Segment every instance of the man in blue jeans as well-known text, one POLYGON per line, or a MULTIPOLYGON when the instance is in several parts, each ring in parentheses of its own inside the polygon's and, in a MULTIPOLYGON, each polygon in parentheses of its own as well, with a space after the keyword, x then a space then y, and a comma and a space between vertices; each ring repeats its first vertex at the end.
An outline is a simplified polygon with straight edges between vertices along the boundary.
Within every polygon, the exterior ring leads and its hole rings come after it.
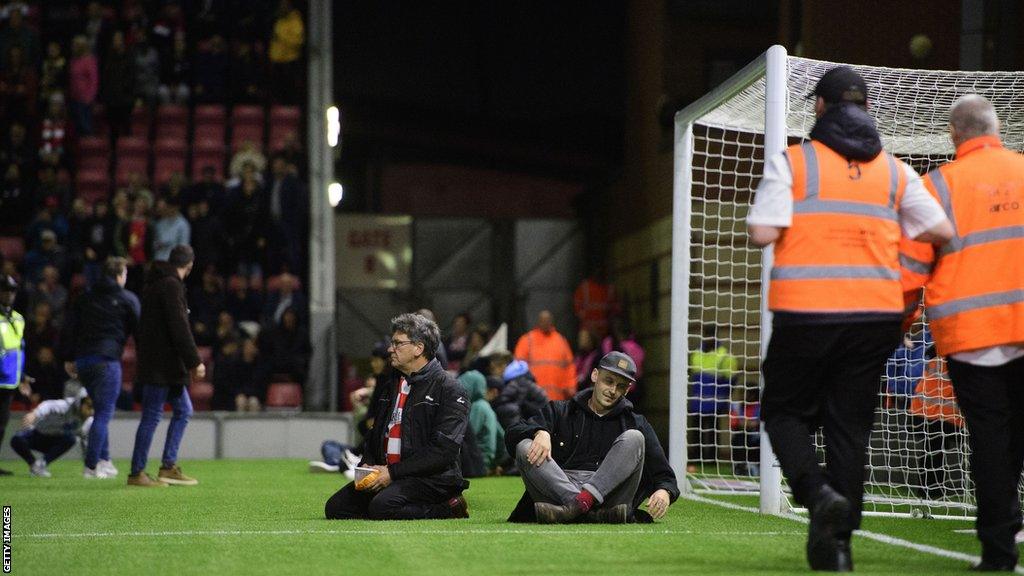
POLYGON ((85 478, 114 478, 119 474, 110 459, 108 435, 109 425, 121 387, 122 369, 120 361, 127 338, 135 331, 140 315, 140 303, 135 294, 123 288, 127 279, 127 262, 124 258, 110 257, 104 263, 101 277, 76 302, 66 319, 61 341, 65 370, 72 377, 80 380, 91 398, 95 413, 93 423, 89 431, 83 474, 85 478))
POLYGON ((194 251, 188 245, 177 245, 171 251, 167 261, 154 261, 147 273, 142 296, 142 309, 137 338, 138 350, 137 383, 143 386, 142 416, 137 430, 128 485, 146 487, 164 487, 169 484, 182 485, 197 485, 198 481, 183 474, 177 463, 177 453, 188 422, 193 411, 188 389, 191 379, 202 379, 205 374, 205 367, 202 363, 190 329, 183 281, 191 271, 194 260, 194 251), (158 479, 153 479, 144 472, 150 446, 166 401, 172 405, 173 413, 168 429, 158 479))

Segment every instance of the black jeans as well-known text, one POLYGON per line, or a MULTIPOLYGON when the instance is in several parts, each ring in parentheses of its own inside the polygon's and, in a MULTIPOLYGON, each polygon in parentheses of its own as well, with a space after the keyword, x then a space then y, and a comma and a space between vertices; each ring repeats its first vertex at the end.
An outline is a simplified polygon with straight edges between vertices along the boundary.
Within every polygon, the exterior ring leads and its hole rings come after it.
POLYGON ((1024 465, 1024 357, 1000 366, 988 367, 975 366, 949 359, 948 366, 955 394, 969 432, 971 476, 975 484, 977 507, 976 529, 982 548, 982 558, 994 564, 1017 563, 1018 552, 1014 537, 1022 525, 1022 514, 1019 500, 1018 485, 1024 465))
POLYGON ((447 501, 460 494, 462 490, 444 488, 421 478, 403 478, 395 481, 387 487, 378 492, 356 491, 354 481, 348 484, 330 497, 325 506, 326 519, 414 520, 419 519, 442 519, 451 517, 451 508, 447 501))
POLYGON ((809 507, 820 489, 827 484, 850 500, 852 508, 848 522, 837 531, 841 537, 860 527, 866 453, 879 396, 880 380, 887 359, 897 347, 901 336, 899 321, 833 325, 789 325, 775 326, 762 368, 765 384, 761 407, 763 420, 772 446, 797 502, 809 507), (819 466, 811 435, 823 425, 826 445, 826 471, 819 466))
POLYGON ((18 391, 16 387, 15 389, 0 389, 0 447, 2 444, 10 415, 10 410, 11 402, 18 391))

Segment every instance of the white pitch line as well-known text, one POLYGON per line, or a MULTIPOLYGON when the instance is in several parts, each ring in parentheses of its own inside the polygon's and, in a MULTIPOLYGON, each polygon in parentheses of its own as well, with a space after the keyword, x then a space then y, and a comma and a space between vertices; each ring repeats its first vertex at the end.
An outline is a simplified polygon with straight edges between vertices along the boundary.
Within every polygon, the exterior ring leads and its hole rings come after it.
MULTIPOLYGON (((309 535, 395 535, 399 530, 229 530, 183 531, 123 532, 62 533, 45 533, 13 534, 14 538, 58 539, 65 538, 108 538, 132 537, 136 538, 190 536, 309 535)), ((777 536, 804 535, 801 531, 734 531, 710 532, 703 530, 653 530, 647 529, 625 530, 574 530, 524 529, 474 529, 452 530, 400 530, 401 534, 439 535, 462 534, 509 534, 582 535, 607 534, 630 535, 648 534, 665 535, 695 535, 750 536, 777 536)))
MULTIPOLYGON (((919 552, 966 562, 972 564, 980 562, 981 557, 914 542, 887 535, 864 530, 856 530, 857 535, 889 545, 911 549, 919 552)), ((725 508, 760 514, 760 510, 757 508, 739 505, 729 502, 718 501, 693 494, 685 494, 684 498, 725 508)), ((779 514, 779 517, 800 522, 805 524, 809 523, 808 518, 790 513, 779 514)), ((1018 566, 1014 571, 1019 574, 1024 574, 1024 567, 1018 566)))

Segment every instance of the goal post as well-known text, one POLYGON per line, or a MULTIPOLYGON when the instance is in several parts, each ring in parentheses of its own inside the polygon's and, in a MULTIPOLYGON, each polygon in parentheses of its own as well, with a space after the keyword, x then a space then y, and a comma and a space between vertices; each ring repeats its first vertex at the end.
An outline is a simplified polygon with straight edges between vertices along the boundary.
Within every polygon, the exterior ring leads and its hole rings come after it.
MULTIPOLYGON (((759 366, 771 334, 771 317, 766 305, 772 250, 753 247, 747 240, 745 219, 763 169, 764 159, 806 138, 815 120, 812 100, 805 99, 823 73, 840 64, 789 56, 782 46, 774 46, 712 91, 675 115, 670 368, 670 460, 685 490, 700 494, 757 497, 761 512, 776 514, 790 510, 789 496, 766 436, 757 423, 757 391, 763 386, 759 366), (695 380, 691 379, 690 354, 705 342, 725 351, 718 364, 695 380)), ((923 320, 907 336, 907 345, 894 352, 879 382, 881 396, 868 453, 865 513, 966 518, 974 513, 973 489, 968 474, 967 430, 953 417, 937 418, 921 406, 949 399, 928 397, 921 384, 924 375, 949 384, 940 360, 927 357, 930 341, 923 320)), ((954 157, 947 129, 949 107, 959 96, 972 93, 984 95, 996 106, 1006 147, 1021 151, 1024 143, 1024 73, 915 70, 853 65, 868 83, 869 111, 876 121, 885 148, 922 174, 954 157)), ((820 432, 817 436, 820 460, 824 454, 820 432)))

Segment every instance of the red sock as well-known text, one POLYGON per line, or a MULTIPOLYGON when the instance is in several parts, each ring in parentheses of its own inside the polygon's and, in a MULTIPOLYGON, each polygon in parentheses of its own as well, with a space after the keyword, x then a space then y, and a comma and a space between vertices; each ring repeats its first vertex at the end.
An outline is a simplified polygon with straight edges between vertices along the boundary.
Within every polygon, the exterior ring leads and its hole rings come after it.
POLYGON ((585 513, 591 509, 595 502, 594 496, 585 489, 578 493, 575 498, 582 512, 585 513))

